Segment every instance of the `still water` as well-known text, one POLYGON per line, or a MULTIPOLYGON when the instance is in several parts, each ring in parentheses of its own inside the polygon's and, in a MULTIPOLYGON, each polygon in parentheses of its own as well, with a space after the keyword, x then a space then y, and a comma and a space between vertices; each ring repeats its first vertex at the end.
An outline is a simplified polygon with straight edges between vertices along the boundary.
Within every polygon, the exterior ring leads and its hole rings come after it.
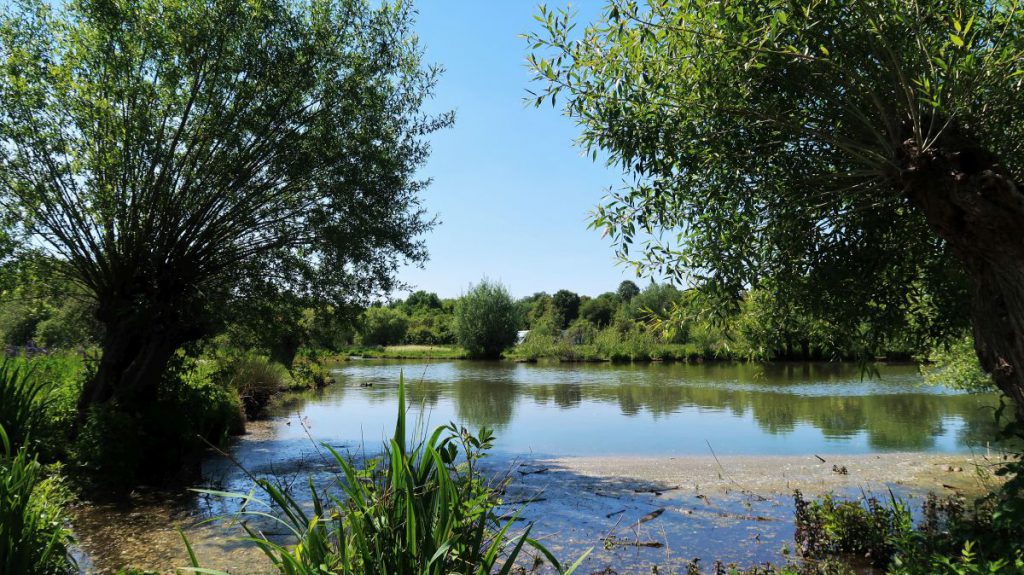
MULTIPOLYGON (((953 453, 985 449, 995 430, 992 417, 997 398, 923 385, 914 365, 879 366, 877 377, 865 377, 857 366, 837 364, 655 364, 635 365, 484 362, 414 362, 357 360, 334 367, 335 385, 314 393, 289 396, 277 406, 274 418, 250 426, 250 434, 233 441, 230 460, 212 453, 204 464, 205 487, 236 492, 252 490, 252 475, 283 485, 303 500, 307 480, 323 488, 332 485, 338 471, 318 445, 323 442, 354 458, 375 454, 393 431, 400 374, 406 377, 410 419, 419 419, 423 428, 455 421, 472 429, 486 426, 494 429, 498 440, 489 464, 493 473, 514 475, 507 499, 529 501, 520 519, 536 523, 536 534, 562 557, 574 557, 594 548, 580 572, 599 572, 607 567, 621 573, 650 573, 653 565, 683 573, 688 558, 720 559, 747 564, 784 560, 780 549, 793 538, 793 507, 788 491, 766 499, 741 489, 709 492, 700 485, 669 485, 587 476, 545 458, 583 456, 651 456, 659 460, 688 455, 818 456, 826 469, 845 455, 891 452, 953 453), (608 534, 665 541, 662 548, 606 547, 608 534), (659 509, 665 512, 643 530, 622 528, 659 509)), ((164 572, 188 564, 177 528, 185 528, 205 565, 236 573, 265 573, 270 568, 252 547, 237 542, 238 527, 203 521, 236 513, 237 500, 193 494, 176 501, 137 505, 130 508, 85 506, 76 513, 83 572, 110 573, 128 564, 164 572)), ((879 487, 907 495, 894 468, 893 482, 879 487)), ((858 495, 863 486, 856 483, 847 494, 858 495)))
MULTIPOLYGON (((351 361, 333 370, 339 384, 283 408, 303 415, 310 432, 319 439, 362 442, 374 446, 391 432, 396 412, 399 375, 405 374, 410 409, 430 425, 456 421, 474 429, 485 425, 496 430, 498 451, 546 456, 708 454, 709 447, 719 454, 787 455, 821 453, 867 453, 887 451, 958 452, 982 446, 993 430, 994 395, 971 395, 944 388, 923 385, 915 365, 880 366, 874 377, 849 364, 788 364, 766 365, 728 364, 655 364, 633 365, 585 364, 520 364, 505 362, 417 362, 351 361)), ((280 439, 305 437, 306 429, 291 426, 282 429, 280 439)))

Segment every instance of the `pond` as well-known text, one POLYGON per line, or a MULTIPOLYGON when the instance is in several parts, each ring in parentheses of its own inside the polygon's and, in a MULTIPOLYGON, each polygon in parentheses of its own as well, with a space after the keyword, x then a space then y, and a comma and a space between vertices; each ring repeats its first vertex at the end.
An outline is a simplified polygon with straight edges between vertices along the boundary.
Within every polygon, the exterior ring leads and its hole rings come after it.
MULTIPOLYGON (((497 449, 508 453, 559 456, 709 454, 709 443, 716 453, 765 455, 899 451, 955 452, 968 450, 991 436, 995 397, 966 394, 939 387, 924 386, 915 365, 880 366, 873 378, 850 364, 558 364, 532 364, 501 362, 413 362, 352 361, 334 371, 339 383, 314 398, 291 406, 303 416, 316 437, 344 441, 364 439, 375 444, 393 429, 400 373, 406 378, 410 407, 435 425, 455 421, 475 429, 485 425, 497 431, 497 449)), ((280 439, 306 437, 303 429, 286 426, 280 430, 280 439)))
MULTIPOLYGON (((595 547, 580 573, 612 568, 619 572, 649 572, 652 565, 684 572, 686 560, 697 557, 747 563, 780 560, 784 544, 792 538, 791 480, 809 480, 820 488, 858 494, 865 485, 913 496, 921 490, 901 482, 902 476, 938 467, 941 458, 988 450, 997 398, 923 385, 915 365, 883 365, 870 375, 849 364, 528 364, 506 362, 353 360, 333 368, 336 384, 318 392, 290 396, 276 407, 275 417, 251 426, 253 433, 234 442, 231 456, 253 474, 301 487, 309 476, 320 485, 328 485, 335 470, 317 447, 321 441, 355 457, 375 452, 394 429, 399 377, 405 375, 411 419, 419 419, 422 428, 454 421, 472 428, 494 428, 497 440, 489 469, 514 478, 508 501, 529 501, 522 514, 556 551, 570 558, 595 547), (663 547, 611 546, 606 542, 623 538, 663 543, 663 547), (629 526, 658 508, 668 510, 642 529, 629 526), (842 478, 832 477, 833 461, 844 463, 842 478), (781 472, 786 480, 769 483, 760 479, 781 472)), ((234 512, 233 501, 203 495, 130 509, 84 508, 79 515, 86 570, 102 571, 126 562, 159 570, 186 564, 174 525, 191 526, 203 519, 234 512)), ((219 527, 208 525, 190 532, 206 566, 226 568, 235 573, 258 573, 266 566, 219 527)), ((248 475, 222 456, 211 455, 203 467, 208 487, 243 492, 252 488, 248 475)))

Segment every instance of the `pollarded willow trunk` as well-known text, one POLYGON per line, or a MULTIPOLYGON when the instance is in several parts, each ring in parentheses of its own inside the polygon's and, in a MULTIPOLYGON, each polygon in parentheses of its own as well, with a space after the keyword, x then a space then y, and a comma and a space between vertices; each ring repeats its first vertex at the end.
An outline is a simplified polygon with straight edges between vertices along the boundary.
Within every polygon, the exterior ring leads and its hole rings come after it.
POLYGON ((95 406, 115 401, 121 411, 132 412, 157 399, 159 385, 171 359, 181 346, 202 336, 198 323, 188 317, 187 306, 175 306, 171 300, 152 297, 148 301, 115 299, 100 303, 97 315, 105 327, 105 335, 101 344, 102 356, 96 372, 84 387, 78 403, 78 425, 82 425, 86 420, 90 409, 95 406))
POLYGON ((903 179, 908 196, 923 212, 929 224, 952 248, 964 265, 972 285, 972 320, 976 351, 983 368, 990 373, 999 389, 1014 400, 1018 421, 1024 421, 1024 196, 1016 183, 995 160, 994 156, 961 137, 949 137, 939 145, 923 153, 908 143, 903 179))

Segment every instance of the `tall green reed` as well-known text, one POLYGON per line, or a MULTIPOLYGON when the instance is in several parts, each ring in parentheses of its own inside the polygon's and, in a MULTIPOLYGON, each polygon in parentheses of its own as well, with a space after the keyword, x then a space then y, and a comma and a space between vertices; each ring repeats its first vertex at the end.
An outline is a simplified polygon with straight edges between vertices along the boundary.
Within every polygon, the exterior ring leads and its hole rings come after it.
POLYGON ((5 357, 0 362, 0 423, 4 428, 11 445, 16 447, 24 444, 33 430, 39 426, 45 416, 45 406, 41 405, 43 393, 47 387, 46 378, 36 376, 33 363, 26 359, 5 357))
POLYGON ((47 477, 42 466, 26 447, 15 445, 0 424, 0 510, 0 575, 50 575, 71 573, 75 565, 68 555, 68 546, 72 543, 71 532, 67 527, 63 508, 67 500, 67 492, 58 477, 47 477))
POLYGON ((335 480, 336 494, 318 489, 310 478, 311 509, 301 504, 291 493, 264 479, 256 479, 256 487, 270 498, 270 511, 257 510, 255 490, 247 494, 200 490, 208 493, 242 500, 239 515, 248 540, 262 550, 282 575, 302 575, 316 573, 379 575, 509 574, 527 548, 544 557, 559 574, 572 574, 586 556, 565 567, 541 543, 529 537, 533 524, 513 535, 513 525, 518 517, 502 520, 496 511, 500 503, 498 490, 489 485, 479 467, 479 461, 493 445, 494 433, 484 428, 477 436, 454 423, 436 428, 425 440, 411 446, 407 441, 404 375, 399 381, 399 409, 394 435, 386 444, 382 456, 358 467, 328 445, 323 445, 340 471, 335 480), (288 539, 285 543, 274 542, 245 520, 269 521, 283 527, 288 539))

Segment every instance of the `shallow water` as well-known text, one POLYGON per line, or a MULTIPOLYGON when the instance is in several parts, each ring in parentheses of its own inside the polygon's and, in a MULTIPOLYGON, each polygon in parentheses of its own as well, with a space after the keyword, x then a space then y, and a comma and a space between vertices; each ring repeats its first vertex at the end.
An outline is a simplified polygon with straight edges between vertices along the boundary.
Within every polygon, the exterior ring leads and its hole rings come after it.
MULTIPOLYGON (((612 567, 620 573, 645 572, 656 563, 664 572, 685 571, 685 561, 694 557, 749 563, 780 560, 782 546, 792 539, 792 505, 788 496, 761 498, 739 489, 713 493, 697 485, 680 486, 586 476, 545 458, 587 456, 675 456, 812 455, 825 456, 901 452, 951 453, 985 449, 984 438, 991 437, 994 397, 923 386, 915 366, 881 366, 879 378, 864 377, 856 366, 828 364, 718 365, 515 364, 506 362, 410 362, 366 360, 346 362, 333 370, 338 384, 316 393, 290 396, 277 407, 274 419, 251 426, 255 432, 234 442, 232 456, 254 474, 294 485, 299 496, 308 477, 319 485, 329 485, 335 469, 317 447, 321 441, 351 455, 372 454, 393 430, 400 372, 406 377, 411 416, 430 426, 455 421, 473 428, 488 426, 496 430, 497 446, 488 466, 496 474, 511 473, 514 479, 507 501, 532 501, 522 514, 560 555, 572 557, 595 546, 581 573, 612 567), (609 535, 624 540, 667 543, 666 547, 603 546, 609 535), (639 518, 658 509, 666 510, 656 521, 631 528, 639 518)), ((258 555, 230 541, 240 531, 215 525, 193 527, 199 520, 235 512, 234 501, 204 495, 168 502, 142 503, 130 509, 84 508, 78 513, 87 569, 102 572, 129 564, 162 570, 185 564, 184 550, 174 526, 186 526, 205 565, 237 573, 260 573, 268 566, 258 555)), ((207 487, 246 492, 252 487, 250 478, 224 457, 211 455, 203 467, 207 487)), ((893 482, 876 486, 911 493, 893 482)))

